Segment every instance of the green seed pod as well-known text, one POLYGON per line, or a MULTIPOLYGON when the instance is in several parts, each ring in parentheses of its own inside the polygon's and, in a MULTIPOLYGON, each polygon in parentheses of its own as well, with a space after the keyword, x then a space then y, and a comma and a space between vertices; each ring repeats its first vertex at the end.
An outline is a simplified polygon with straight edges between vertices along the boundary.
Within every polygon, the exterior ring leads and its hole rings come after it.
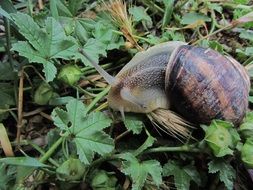
POLYGON ((253 112, 249 112, 245 115, 247 116, 245 117, 242 124, 240 125, 239 130, 240 135, 245 139, 253 137, 253 112))
POLYGON ((233 127, 231 123, 219 120, 213 120, 210 126, 207 128, 205 136, 205 140, 215 156, 218 157, 222 157, 229 154, 231 155, 233 154, 233 150, 232 149, 236 147, 236 145, 240 139, 239 135, 233 127))
POLYGON ((243 146, 241 150, 241 158, 243 162, 247 168, 253 169, 253 138, 248 138, 243 146))
POLYGON ((82 74, 81 70, 80 69, 77 65, 70 64, 68 65, 63 66, 59 73, 57 78, 66 84, 70 85, 71 86, 78 82, 78 81, 80 78, 82 74))
POLYGON ((44 82, 42 82, 38 88, 36 90, 34 96, 34 102, 37 104, 42 105, 46 105, 52 97, 54 97, 55 94, 52 88, 48 83, 44 82))
POLYGON ((62 180, 67 181, 80 180, 83 176, 86 169, 84 164, 78 159, 71 158, 67 160, 61 165, 61 166, 57 168, 56 173, 57 171, 57 177, 62 180))
POLYGON ((98 170, 94 175, 92 179, 91 184, 92 189, 97 190, 101 190, 105 189, 110 190, 115 190, 116 188, 117 178, 113 175, 110 174, 103 170, 98 170))

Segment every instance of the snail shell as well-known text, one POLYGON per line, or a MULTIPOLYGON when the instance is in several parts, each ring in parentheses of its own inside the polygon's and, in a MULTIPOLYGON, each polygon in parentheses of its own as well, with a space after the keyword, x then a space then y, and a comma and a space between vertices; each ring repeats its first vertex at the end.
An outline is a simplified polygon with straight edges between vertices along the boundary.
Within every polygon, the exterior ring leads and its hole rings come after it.
POLYGON ((165 88, 167 95, 177 112, 189 120, 199 123, 209 123, 213 119, 220 119, 229 121, 237 125, 240 123, 245 115, 248 105, 248 97, 250 86, 249 78, 243 66, 233 59, 222 55, 214 50, 191 46, 189 45, 182 45, 171 56, 166 72, 165 81, 165 88))

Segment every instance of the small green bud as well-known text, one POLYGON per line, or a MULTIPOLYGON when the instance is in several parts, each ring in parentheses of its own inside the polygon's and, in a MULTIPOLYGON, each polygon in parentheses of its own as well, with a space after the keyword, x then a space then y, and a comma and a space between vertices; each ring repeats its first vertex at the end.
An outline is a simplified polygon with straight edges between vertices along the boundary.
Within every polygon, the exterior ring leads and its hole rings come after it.
POLYGON ((110 190, 115 190, 116 188, 117 179, 114 175, 110 174, 103 170, 98 170, 94 175, 92 179, 91 184, 92 189, 97 190, 107 189, 110 190))
POLYGON ((226 155, 231 155, 233 154, 233 150, 236 146, 240 139, 239 135, 235 129, 234 129, 232 124, 228 122, 219 120, 213 120, 212 122, 205 132, 205 140, 212 151, 216 157, 222 157, 226 155))
POLYGON ((81 70, 80 69, 77 65, 69 64, 64 66, 63 66, 59 73, 57 78, 62 81, 66 84, 70 85, 71 86, 78 82, 78 81, 80 78, 82 74, 81 70))
POLYGON ((38 88, 36 90, 34 96, 34 102, 37 104, 42 105, 46 105, 49 101, 55 94, 52 88, 48 83, 44 82, 42 82, 38 88))
POLYGON ((241 158, 243 162, 247 168, 253 169, 253 138, 248 138, 243 146, 241 150, 241 158))
POLYGON ((62 165, 58 167, 56 171, 57 173, 57 177, 62 180, 71 181, 76 180, 80 180, 83 176, 86 169, 85 166, 79 159, 69 158, 69 159, 65 161, 62 165))
POLYGON ((253 137, 253 112, 248 112, 245 117, 242 124, 240 125, 239 130, 240 135, 245 139, 252 137, 253 137))

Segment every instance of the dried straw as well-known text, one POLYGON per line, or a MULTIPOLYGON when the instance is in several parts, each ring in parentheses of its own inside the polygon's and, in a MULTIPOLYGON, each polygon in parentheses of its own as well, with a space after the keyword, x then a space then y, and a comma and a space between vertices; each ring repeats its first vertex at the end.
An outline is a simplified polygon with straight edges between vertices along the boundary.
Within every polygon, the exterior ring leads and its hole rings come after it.
POLYGON ((134 29, 132 21, 132 17, 129 16, 127 11, 127 7, 125 2, 121 0, 109 0, 108 2, 104 2, 105 9, 110 13, 112 19, 115 23, 120 29, 123 34, 128 41, 133 45, 140 51, 144 50, 143 49, 143 48, 138 45, 137 41, 134 36, 134 29))
POLYGON ((191 130, 189 129, 194 129, 195 127, 191 123, 187 121, 183 118, 172 111, 171 110, 161 109, 159 108, 147 114, 148 117, 153 124, 160 129, 170 135, 180 140, 183 139, 187 139, 191 138, 191 130))

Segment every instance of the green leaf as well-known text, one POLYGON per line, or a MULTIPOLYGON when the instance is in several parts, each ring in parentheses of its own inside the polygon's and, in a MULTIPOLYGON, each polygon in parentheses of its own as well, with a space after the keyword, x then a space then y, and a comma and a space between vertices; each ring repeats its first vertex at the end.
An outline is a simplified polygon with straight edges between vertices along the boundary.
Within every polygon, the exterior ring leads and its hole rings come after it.
POLYGON ((14 175, 15 171, 14 168, 7 168, 6 164, 0 163, 0 189, 2 190, 6 190, 10 189, 7 187, 10 187, 8 183, 12 180, 15 179, 14 175))
POLYGON ((33 167, 48 167, 48 166, 40 162, 36 159, 31 157, 9 157, 7 158, 2 158, 0 159, 0 163, 4 163, 10 165, 26 166, 33 167))
POLYGON ((127 161, 123 161, 123 167, 122 171, 125 175, 129 175, 131 178, 133 183, 132 186, 132 190, 141 190, 143 187, 146 180, 147 182, 147 180, 149 176, 153 178, 152 179, 157 187, 162 183, 162 177, 161 175, 162 169, 159 162, 155 160, 150 160, 139 162, 132 154, 128 153, 121 155, 122 160, 123 159, 127 161))
POLYGON ((78 49, 77 45, 72 37, 66 36, 65 32, 60 23, 56 21, 53 17, 48 17, 45 23, 45 27, 41 28, 29 15, 21 13, 12 14, 15 23, 18 27, 20 33, 28 40, 26 41, 18 42, 14 44, 12 50, 19 52, 20 55, 26 57, 30 62, 41 63, 44 67, 43 71, 45 74, 47 81, 51 81, 55 78, 57 71, 56 66, 55 68, 53 58, 60 58, 68 60, 73 59, 76 55, 78 53, 77 49, 78 49))
POLYGON ((244 4, 245 5, 249 3, 249 0, 234 0, 234 3, 240 4, 244 4))
POLYGON ((136 156, 137 156, 141 153, 148 148, 152 146, 156 139, 150 135, 149 135, 145 142, 136 150, 135 150, 133 154, 136 156))
POLYGON ((5 105, 15 105, 14 91, 13 87, 11 83, 0 83, 0 106, 4 106, 5 108, 5 105))
POLYGON ((56 5, 58 11, 58 15, 61 16, 73 17, 72 13, 70 11, 66 5, 60 0, 53 0, 55 1, 55 5, 56 5))
POLYGON ((48 44, 47 43, 47 39, 46 41, 47 36, 46 32, 40 29, 39 25, 28 15, 23 13, 17 12, 19 13, 13 14, 11 14, 12 18, 13 18, 16 25, 18 26, 19 30, 19 31, 29 42, 36 50, 40 50, 40 54, 43 56, 47 55, 46 54, 47 49, 43 47, 48 44))
POLYGON ((70 96, 60 96, 62 97, 57 97, 53 99, 52 98, 49 102, 49 105, 59 106, 60 105, 65 105, 70 101, 74 99, 74 97, 70 96))
POLYGON ((216 11, 222 14, 223 8, 223 7, 216 3, 208 3, 208 7, 211 9, 216 11))
POLYGON ((141 118, 136 116, 137 115, 127 114, 125 118, 124 123, 127 129, 133 132, 133 134, 140 134, 143 128, 143 126, 144 126, 142 121, 141 118))
POLYGON ((253 30, 244 30, 240 33, 239 37, 245 39, 252 41, 253 41, 253 30))
POLYGON ((170 21, 171 19, 172 14, 173 12, 174 0, 163 0, 163 4, 165 5, 165 12, 162 23, 162 28, 166 27, 170 21))
POLYGON ((15 75, 11 66, 10 63, 6 62, 0 62, 0 80, 13 80, 15 77, 15 75))
POLYGON ((47 60, 45 59, 44 58, 40 53, 41 52, 39 52, 34 49, 33 48, 27 41, 18 41, 18 42, 13 44, 12 46, 12 50, 19 52, 20 55, 26 57, 29 61, 30 62, 36 63, 40 63, 44 64, 47 63, 47 60))
POLYGON ((110 136, 103 132, 102 130, 107 127, 111 124, 111 119, 110 119, 100 112, 93 112, 89 115, 85 115, 86 109, 81 101, 73 99, 66 106, 67 112, 59 108, 55 108, 52 113, 52 117, 56 126, 65 131, 69 131, 71 133, 73 141, 76 145, 77 151, 79 158, 83 163, 88 164, 92 161, 95 152, 101 155, 111 152, 114 148, 114 143, 110 136))
POLYGON ((150 16, 149 16, 144 8, 145 7, 139 6, 134 6, 130 8, 129 9, 129 13, 133 16, 133 20, 137 22, 144 21, 148 24, 149 27, 152 27, 152 21, 150 16))
POLYGON ((178 162, 171 160, 166 164, 164 165, 163 170, 163 176, 173 176, 176 188, 182 190, 188 190, 190 187, 190 181, 193 181, 199 185, 200 185, 201 181, 200 175, 194 166, 189 165, 184 167, 180 166, 178 162))
POLYGON ((245 50, 245 54, 248 56, 253 56, 253 47, 247 47, 245 50))
POLYGON ((48 61, 49 62, 44 63, 43 66, 43 71, 45 74, 45 78, 46 76, 47 81, 52 81, 55 77, 57 73, 57 69, 54 65, 54 64, 48 61))
POLYGON ((221 160, 222 159, 218 159, 216 160, 212 160, 212 161, 208 163, 208 167, 209 173, 217 173, 218 171, 219 175, 220 181, 224 182, 225 185, 228 190, 232 190, 233 188, 233 183, 236 177, 236 172, 232 166, 226 162, 221 160))
POLYGON ((55 108, 52 113, 51 116, 54 122, 54 126, 55 125, 61 129, 62 130, 63 130, 67 131, 68 129, 68 122, 70 121, 69 118, 68 113, 65 111, 61 109, 57 108, 55 108))
POLYGON ((85 0, 72 0, 70 1, 69 2, 68 9, 69 9, 72 14, 72 15, 76 15, 79 9, 83 7, 81 6, 85 0))
POLYGON ((180 23, 184 25, 192 24, 199 20, 201 20, 207 22, 211 22, 211 18, 208 17, 208 16, 198 13, 187 13, 184 15, 183 16, 180 23))
POLYGON ((83 130, 77 134, 76 135, 74 139, 77 149, 77 152, 79 156, 79 158, 83 163, 88 164, 91 162, 94 156, 94 152, 96 152, 101 155, 103 155, 107 153, 110 153, 114 148, 114 146, 113 139, 109 138, 111 137, 105 133, 101 131, 94 132, 89 134, 88 130, 83 130))
MULTIPOLYGON (((91 57, 93 58, 93 61, 98 62, 99 60, 99 56, 101 55, 106 56, 106 47, 108 46, 98 40, 94 39, 95 38, 90 38, 87 42, 83 47, 83 51, 91 57)), ((85 65, 90 65, 89 61, 84 57, 83 56, 85 65)))

